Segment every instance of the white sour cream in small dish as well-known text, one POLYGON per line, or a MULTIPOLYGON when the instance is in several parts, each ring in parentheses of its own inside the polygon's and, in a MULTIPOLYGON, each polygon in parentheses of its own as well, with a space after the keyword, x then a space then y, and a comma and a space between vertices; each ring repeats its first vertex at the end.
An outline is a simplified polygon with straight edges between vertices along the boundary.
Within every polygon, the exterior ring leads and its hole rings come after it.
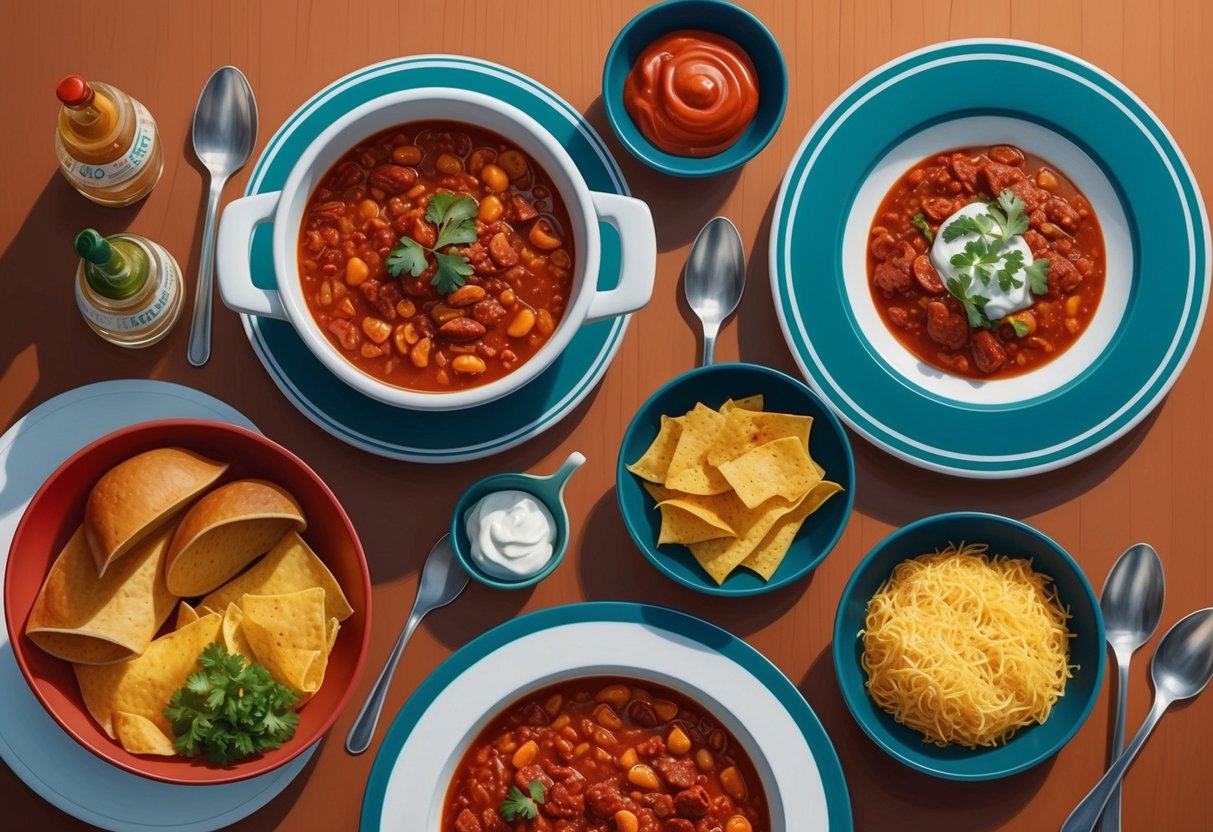
POLYGON ((553 556, 557 528, 555 520, 546 506, 531 494, 517 490, 504 490, 490 493, 477 502, 465 515, 465 524, 470 546, 471 561, 488 576, 501 580, 522 579, 535 575, 547 565, 553 556))

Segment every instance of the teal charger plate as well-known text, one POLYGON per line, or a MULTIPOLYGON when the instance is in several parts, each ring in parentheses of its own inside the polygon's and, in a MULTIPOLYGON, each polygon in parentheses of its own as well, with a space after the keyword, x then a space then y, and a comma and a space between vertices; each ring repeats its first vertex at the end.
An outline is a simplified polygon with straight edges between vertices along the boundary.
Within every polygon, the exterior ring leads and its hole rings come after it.
POLYGON ((847 784, 839 759, 822 724, 798 690, 776 666, 744 641, 706 621, 673 609, 629 602, 589 602, 549 608, 505 622, 463 646, 424 679, 394 719, 376 755, 363 800, 359 829, 364 832, 401 829, 401 818, 410 818, 409 830, 437 829, 448 781, 460 756, 489 719, 529 691, 562 679, 605 674, 646 678, 684 692, 724 722, 743 743, 752 732, 770 739, 746 750, 761 770, 770 759, 769 776, 777 789, 766 788, 775 827, 792 831, 807 828, 829 832, 851 832, 853 820, 847 784), (713 704, 731 698, 737 700, 734 713, 713 704), (804 760, 804 765, 780 765, 790 753, 804 760), (736 696, 741 684, 754 692, 755 698, 736 696), (534 662, 519 660, 523 654, 533 656, 534 662), (687 691, 702 686, 704 695, 687 691))
POLYGON ((806 577, 829 553, 840 539, 850 517, 854 501, 855 477, 853 454, 847 434, 831 409, 800 381, 778 371, 754 364, 728 363, 701 367, 676 377, 653 394, 637 411, 621 442, 616 474, 617 499, 625 525, 634 543, 653 567, 677 583, 705 594, 740 597, 775 591, 806 577), (764 411, 808 415, 814 419, 810 434, 810 454, 825 470, 825 479, 839 483, 845 490, 831 497, 802 525, 785 557, 768 582, 746 568, 738 568, 719 586, 702 568, 686 546, 675 544, 657 545, 662 518, 639 478, 625 467, 640 458, 658 434, 661 415, 678 416, 694 408, 698 401, 717 409, 727 398, 741 398, 760 393, 764 395, 764 411))
MULTIPOLYGON (((517 392, 482 407, 452 412, 424 412, 399 409, 359 394, 326 370, 287 322, 243 315, 243 324, 255 352, 279 390, 311 421, 348 444, 382 456, 415 462, 448 463, 485 457, 512 448, 554 426, 591 392, 606 372, 621 343, 629 319, 624 317, 583 326, 563 354, 545 371, 517 392)), ((481 60, 452 55, 430 55, 396 59, 360 69, 326 87, 302 105, 271 138, 253 170, 245 195, 281 189, 298 155, 339 114, 390 92, 419 87, 450 87, 476 90, 496 97, 528 113, 555 136, 573 158, 590 189, 628 195, 624 177, 599 136, 578 112, 547 88, 509 68, 481 60)), ((269 289, 277 284, 270 243, 271 227, 265 224, 255 232, 250 254, 255 284, 269 289)), ((602 247, 599 288, 613 288, 620 271, 619 237, 612 227, 600 222, 602 247)))
MULTIPOLYGON (((1005 478, 1049 471, 1084 458, 1123 436, 1160 404, 1190 356, 1203 321, 1210 289, 1209 222, 1195 179, 1170 134, 1140 100, 1110 75, 1075 57, 1044 46, 1010 40, 969 40, 943 43, 910 53, 872 72, 837 99, 810 130, 788 169, 774 212, 770 248, 772 293, 785 338, 805 378, 855 431, 890 453, 924 468, 966 477, 1005 478), (866 294, 861 256, 842 245, 848 228, 873 218, 852 213, 868 179, 902 146, 926 131, 984 119, 1009 119, 1073 148, 1075 157, 1085 159, 1108 194, 1106 216, 1124 216, 1124 227, 1110 228, 1101 205, 1096 206, 1109 245, 1122 242, 1133 253, 1115 287, 1110 274, 1096 318, 1111 315, 1114 333, 1085 363, 1053 385, 1041 369, 1007 381, 987 382, 962 396, 941 395, 930 377, 897 370, 895 351, 878 348, 862 324, 866 294), (1034 92, 992 104, 987 86, 971 80, 995 76, 1004 87, 1034 92), (1123 311, 1112 308, 1109 292, 1121 296, 1123 311)), ((957 136, 934 152, 967 144, 957 136)), ((1090 331, 1069 352, 1079 350, 1090 331)), ((1001 140, 1018 142, 1014 132, 1001 140)))
POLYGON ((926 517, 892 533, 870 551, 856 568, 843 591, 835 618, 832 651, 839 687, 849 710, 864 732, 888 754, 909 767, 936 777, 961 781, 991 780, 1016 774, 1051 758, 1073 737, 1089 717, 1101 690, 1106 660, 1104 623, 1097 597, 1079 566, 1063 548, 1038 530, 1015 520, 987 513, 957 512, 926 517), (867 603, 900 562, 961 541, 988 543, 989 553, 1031 558, 1035 570, 1054 579, 1060 601, 1071 613, 1068 625, 1072 633, 1070 663, 1078 666, 1045 723, 1022 728, 1003 746, 972 750, 958 746, 938 747, 924 741, 921 734, 900 724, 878 706, 865 690, 866 674, 861 665, 862 641, 858 635, 865 625, 867 603))
POLYGON ((610 47, 604 65, 602 87, 602 98, 608 121, 619 140, 634 156, 654 169, 670 175, 691 178, 714 176, 741 166, 758 154, 771 140, 781 124, 786 108, 789 82, 786 64, 777 41, 761 21, 747 10, 725 0, 668 0, 643 10, 625 25, 610 47), (735 144, 717 154, 696 158, 667 153, 650 142, 639 130, 626 110, 622 95, 625 80, 642 52, 657 38, 680 29, 704 30, 725 36, 737 42, 749 55, 758 77, 759 103, 755 116, 735 144))

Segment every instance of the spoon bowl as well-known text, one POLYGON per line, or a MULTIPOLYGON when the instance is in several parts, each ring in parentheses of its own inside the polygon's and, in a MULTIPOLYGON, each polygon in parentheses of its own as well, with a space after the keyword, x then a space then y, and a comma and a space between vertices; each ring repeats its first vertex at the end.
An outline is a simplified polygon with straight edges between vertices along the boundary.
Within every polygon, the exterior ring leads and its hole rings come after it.
POLYGON ((254 149, 258 130, 258 111, 253 93, 247 79, 239 69, 231 66, 224 66, 211 75, 204 87, 196 106, 192 130, 194 152, 210 174, 210 185, 188 347, 188 359, 193 366, 203 366, 209 359, 210 352, 215 240, 215 227, 222 190, 228 178, 248 162, 254 149))
POLYGON ((726 218, 718 216, 709 221, 699 233, 692 245, 683 280, 684 293, 689 306, 701 321, 704 338, 703 350, 700 366, 713 364, 715 343, 721 325, 736 309, 744 292, 745 269, 745 253, 740 236, 732 222, 726 218))

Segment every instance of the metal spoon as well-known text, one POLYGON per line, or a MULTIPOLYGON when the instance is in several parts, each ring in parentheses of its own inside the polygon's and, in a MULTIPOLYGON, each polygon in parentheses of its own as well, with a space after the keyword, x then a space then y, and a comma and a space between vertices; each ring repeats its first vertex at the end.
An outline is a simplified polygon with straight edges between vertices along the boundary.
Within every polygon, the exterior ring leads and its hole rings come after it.
MULTIPOLYGON (((1160 621, 1165 597, 1165 584, 1162 564, 1156 551, 1149 544, 1139 543, 1126 550, 1114 564, 1101 593, 1100 604, 1105 621, 1106 639, 1115 656, 1118 672, 1115 708, 1115 722, 1111 748, 1113 760, 1123 751, 1131 656, 1152 637, 1160 621)), ((1099 824, 1100 832, 1121 832, 1120 787, 1112 792, 1099 824)))
POLYGON ((215 228, 220 198, 227 179, 246 164, 251 156, 258 132, 258 113, 252 90, 245 76, 236 67, 224 66, 211 75, 202 92, 196 107, 193 124, 193 144, 196 155, 210 173, 210 185, 188 347, 188 360, 192 366, 203 366, 210 357, 215 228))
POLYGON ((687 302, 702 323, 704 339, 701 366, 713 364, 715 343, 721 325, 736 309, 743 293, 745 274, 745 255, 740 236, 735 227, 728 219, 718 216, 709 221, 699 233, 693 243, 685 269, 684 291, 687 302))
POLYGON ((1091 832, 1108 800, 1158 721, 1173 702, 1194 697, 1200 693, 1213 677, 1213 608, 1205 608, 1189 615, 1179 621, 1163 636, 1152 659, 1151 674, 1155 692, 1154 702, 1146 719, 1125 751, 1065 821, 1059 832, 1091 832))
POLYGON ((393 674, 406 644, 423 617, 431 611, 453 602, 468 584, 469 576, 457 563, 447 534, 443 536, 430 551, 424 564, 414 605, 409 617, 367 699, 359 713, 347 737, 346 748, 350 754, 360 754, 368 748, 373 737, 393 674))

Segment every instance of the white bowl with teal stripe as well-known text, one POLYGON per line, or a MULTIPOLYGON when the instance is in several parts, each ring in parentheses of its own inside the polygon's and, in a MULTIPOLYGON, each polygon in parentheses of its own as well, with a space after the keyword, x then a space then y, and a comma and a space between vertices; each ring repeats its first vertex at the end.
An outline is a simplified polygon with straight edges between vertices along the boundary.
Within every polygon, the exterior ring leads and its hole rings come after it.
POLYGON ((775 210, 770 246, 772 291, 785 338, 806 379, 855 431, 896 456, 929 469, 968 477, 1004 478, 1049 471, 1085 457, 1117 439, 1145 418, 1174 384, 1192 350, 1203 319, 1210 288, 1209 223, 1194 177, 1170 134, 1138 98, 1108 74, 1073 56, 1036 44, 1005 40, 966 40, 939 44, 905 55, 868 74, 834 102, 810 130, 788 169, 775 210), (983 381, 952 375, 919 361, 894 338, 878 315, 868 288, 866 249, 869 229, 879 204, 896 180, 922 158, 956 148, 1011 143, 1056 165, 1088 197, 1102 226, 1107 263, 1104 293, 1090 326, 1069 350, 1041 368, 1019 376, 983 381))
POLYGON ((289 321, 305 344, 329 372, 362 394, 392 406, 428 411, 450 411, 477 407, 511 394, 539 376, 564 351, 582 325, 627 315, 645 306, 651 294, 655 272, 656 248, 654 227, 648 206, 640 200, 618 194, 591 191, 570 154, 540 123, 517 107, 476 91, 434 87, 399 90, 370 100, 344 113, 320 132, 296 159, 281 189, 235 199, 224 211, 218 230, 216 274, 224 304, 237 312, 289 321), (546 171, 569 212, 574 254, 572 285, 567 309, 550 338, 530 359, 504 377, 477 387, 438 392, 413 390, 390 384, 358 368, 335 348, 308 308, 299 277, 298 239, 308 200, 331 166, 364 139, 396 125, 433 120, 461 122, 494 131, 515 144, 546 171), (618 230, 623 254, 618 284, 607 291, 598 287, 601 242, 598 222, 606 222, 618 230), (255 230, 263 223, 270 225, 275 273, 282 277, 272 289, 257 284, 249 255, 255 230))

